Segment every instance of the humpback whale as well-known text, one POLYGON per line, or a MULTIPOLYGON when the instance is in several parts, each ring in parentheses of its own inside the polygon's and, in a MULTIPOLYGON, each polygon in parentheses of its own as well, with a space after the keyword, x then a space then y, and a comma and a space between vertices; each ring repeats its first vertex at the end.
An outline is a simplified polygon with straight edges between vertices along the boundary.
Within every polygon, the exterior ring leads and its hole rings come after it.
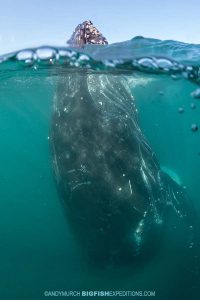
MULTIPOLYGON (((67 72, 59 78, 54 101, 54 109, 52 118, 51 137, 51 144, 53 159, 53 165, 59 193, 65 208, 68 221, 84 252, 92 260, 102 263, 117 263, 134 261, 146 251, 150 251, 158 241, 164 227, 166 216, 171 208, 182 218, 187 218, 187 211, 183 204, 186 198, 184 189, 166 174, 161 169, 155 154, 152 150, 139 126, 135 101, 127 81, 122 75, 90 73, 84 70, 79 71, 67 72)), ((101 33, 95 28, 91 21, 86 21, 77 26, 68 43, 72 47, 82 47, 87 44, 95 44, 104 45, 108 43, 101 33)))

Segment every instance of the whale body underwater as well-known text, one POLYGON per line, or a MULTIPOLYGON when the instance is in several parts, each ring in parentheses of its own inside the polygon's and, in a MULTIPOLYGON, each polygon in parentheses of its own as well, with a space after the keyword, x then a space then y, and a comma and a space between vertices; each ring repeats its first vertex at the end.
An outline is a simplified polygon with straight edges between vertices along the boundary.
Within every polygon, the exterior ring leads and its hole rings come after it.
MULTIPOLYGON (((169 210, 173 210, 178 217, 188 219, 187 198, 184 189, 165 173, 161 169, 158 161, 141 130, 138 123, 137 110, 134 99, 126 78, 120 75, 106 74, 90 74, 83 70, 68 73, 59 78, 54 101, 54 109, 52 118, 51 137, 51 146, 53 158, 53 166, 60 196, 64 205, 68 221, 74 234, 81 245, 85 255, 94 261, 100 263, 129 263, 138 259, 145 251, 149 252, 156 247, 166 223, 169 210)), ((75 46, 79 43, 91 43, 94 39, 94 25, 90 22, 84 22, 77 27, 71 39, 71 43, 75 46)), ((105 39, 95 28, 97 37, 94 43, 107 44, 105 39)))

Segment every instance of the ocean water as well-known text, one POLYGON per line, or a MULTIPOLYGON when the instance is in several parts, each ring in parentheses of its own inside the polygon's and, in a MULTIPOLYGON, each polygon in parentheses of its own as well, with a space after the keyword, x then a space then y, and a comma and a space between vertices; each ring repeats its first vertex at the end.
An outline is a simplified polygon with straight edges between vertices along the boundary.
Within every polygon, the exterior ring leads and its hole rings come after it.
POLYGON ((47 46, 23 50, 0 57, 0 184, 0 299, 8 300, 13 299, 45 299, 44 291, 81 291, 85 290, 110 291, 155 291, 155 299, 198 299, 200 291, 200 232, 199 228, 200 200, 200 187, 199 183, 200 157, 200 46, 171 41, 163 41, 136 37, 130 41, 106 46, 90 46, 79 50, 47 46), (81 255, 81 250, 70 228, 58 193, 54 176, 50 143, 50 136, 53 105, 53 101, 60 78, 67 74, 80 73, 84 71, 88 74, 104 74, 125 78, 130 86, 138 111, 139 124, 151 147, 155 153, 163 170, 187 191, 190 203, 194 210, 194 225, 192 229, 192 240, 187 224, 174 214, 166 220, 165 232, 160 239, 160 246, 155 251, 155 255, 138 265, 95 267, 88 264, 81 255))

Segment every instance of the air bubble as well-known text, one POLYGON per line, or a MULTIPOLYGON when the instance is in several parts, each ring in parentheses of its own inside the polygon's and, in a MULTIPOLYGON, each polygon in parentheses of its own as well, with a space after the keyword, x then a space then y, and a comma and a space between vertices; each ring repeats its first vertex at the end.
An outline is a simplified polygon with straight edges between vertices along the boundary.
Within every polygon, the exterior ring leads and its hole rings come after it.
POLYGON ((192 124, 191 126, 191 130, 194 132, 198 131, 198 125, 196 124, 192 124))
POLYGON ((85 55, 81 54, 83 55, 80 55, 79 60, 82 61, 89 61, 90 60, 89 56, 85 55))
POLYGON ((70 58, 75 56, 76 55, 78 54, 74 51, 70 50, 65 50, 61 49, 57 52, 59 53, 59 57, 66 57, 70 58))
POLYGON ((191 96, 196 99, 200 99, 200 88, 198 89, 197 89, 191 93, 191 96))
POLYGON ((184 108, 180 107, 178 110, 178 111, 180 114, 184 113, 184 108))
POLYGON ((16 59, 21 62, 25 63, 27 65, 33 64, 34 62, 34 52, 31 50, 24 50, 19 52, 18 52, 16 56, 16 59))
POLYGON ((172 69, 173 65, 173 64, 170 60, 166 59, 157 59, 157 63, 158 67, 166 70, 167 71, 171 69, 172 69))
POLYGON ((190 72, 193 71, 193 67, 191 66, 187 66, 186 69, 186 71, 190 72))
POLYGON ((52 48, 44 47, 40 47, 42 48, 38 48, 35 53, 36 53, 36 57, 38 62, 46 62, 52 64, 56 59, 56 51, 52 48))
POLYGON ((192 102, 190 106, 191 108, 192 109, 196 109, 196 105, 193 103, 192 102))
POLYGON ((177 75, 173 74, 172 73, 171 78, 174 80, 180 80, 181 79, 180 75, 175 74, 177 75))
POLYGON ((61 49, 57 52, 59 53, 57 54, 59 58, 58 59, 59 63, 62 64, 68 63, 73 59, 75 59, 76 61, 77 53, 75 51, 69 50, 65 50, 61 49))
POLYGON ((141 67, 154 69, 158 69, 158 67, 156 63, 153 59, 149 58, 142 58, 138 60, 138 63, 141 67))
POLYGON ((18 61, 22 60, 33 59, 34 52, 31 50, 25 50, 18 52, 16 56, 17 60, 20 60, 18 61))

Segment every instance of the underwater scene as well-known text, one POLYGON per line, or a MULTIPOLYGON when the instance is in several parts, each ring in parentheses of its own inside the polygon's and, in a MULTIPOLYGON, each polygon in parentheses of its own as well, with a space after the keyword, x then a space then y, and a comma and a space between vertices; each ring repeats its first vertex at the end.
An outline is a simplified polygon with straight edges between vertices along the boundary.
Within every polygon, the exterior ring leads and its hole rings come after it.
MULTIPOLYGON (((130 296, 163 300, 174 299, 199 299, 200 291, 200 124, 200 45, 136 37, 129 41, 108 45, 87 45, 83 48, 58 47, 44 46, 0 56, 0 224, 0 299, 40 300, 52 295, 46 291, 65 291, 65 297, 69 291, 135 291, 130 296)), ((85 297, 91 298, 88 293, 85 297)))

